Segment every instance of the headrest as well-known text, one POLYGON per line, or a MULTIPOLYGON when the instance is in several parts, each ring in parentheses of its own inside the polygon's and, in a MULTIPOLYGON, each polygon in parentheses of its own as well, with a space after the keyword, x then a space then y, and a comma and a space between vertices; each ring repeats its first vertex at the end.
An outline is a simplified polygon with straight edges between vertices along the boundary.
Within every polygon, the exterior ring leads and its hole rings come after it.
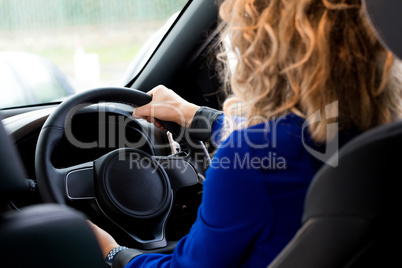
POLYGON ((383 44, 387 48, 396 56, 400 59, 402 59, 402 1, 394 0, 363 0, 363 5, 366 13, 379 39, 383 44))
POLYGON ((23 166, 20 158, 17 151, 12 142, 9 136, 6 132, 2 123, 2 117, 0 113, 0 200, 5 199, 10 195, 17 192, 24 191, 27 187, 26 181, 27 177, 23 166))

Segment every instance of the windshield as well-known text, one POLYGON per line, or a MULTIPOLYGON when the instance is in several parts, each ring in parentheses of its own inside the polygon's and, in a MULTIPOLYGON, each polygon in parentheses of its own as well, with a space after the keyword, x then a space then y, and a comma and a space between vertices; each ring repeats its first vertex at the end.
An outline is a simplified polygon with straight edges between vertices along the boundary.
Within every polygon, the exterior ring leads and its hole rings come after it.
POLYGON ((22 0, 16 1, 0 0, 0 108, 6 108, 59 101, 74 93, 97 87, 112 86, 125 86, 142 67, 173 22, 179 12, 188 0, 77 0, 22 0))

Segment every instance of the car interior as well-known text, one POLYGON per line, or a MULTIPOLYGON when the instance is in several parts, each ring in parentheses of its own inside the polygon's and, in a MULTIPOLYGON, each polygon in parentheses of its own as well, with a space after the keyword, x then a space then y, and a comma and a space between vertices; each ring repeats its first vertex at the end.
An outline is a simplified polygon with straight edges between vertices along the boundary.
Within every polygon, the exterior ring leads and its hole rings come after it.
MULTIPOLYGON (((171 253, 179 239, 187 233, 195 219, 202 195, 202 184, 211 154, 215 148, 210 144, 192 140, 180 134, 180 126, 163 121, 168 131, 159 129, 144 120, 131 117, 134 107, 148 103, 152 99, 145 92, 161 84, 173 89, 183 98, 198 105, 220 109, 224 97, 216 53, 224 47, 217 42, 221 25, 218 21, 218 8, 215 0, 193 0, 188 2, 140 72, 128 84, 95 89, 75 94, 62 102, 1 110, 0 137, 0 199, 2 208, 0 222, 0 248, 2 263, 9 267, 106 267, 98 243, 86 220, 89 219, 107 231, 121 244, 148 252, 171 253), (132 167, 134 161, 147 163, 148 167, 132 167), (143 179, 127 180, 135 175, 143 179)), ((397 212, 401 204, 397 183, 402 145, 402 122, 398 121, 365 132, 340 149, 338 167, 323 165, 313 179, 305 201, 301 229, 268 267, 286 268, 295 267, 399 267, 401 262, 398 257, 401 225, 397 212)), ((363 0, 365 11, 377 35, 396 57, 402 58, 401 16, 402 2, 387 0, 363 0)))

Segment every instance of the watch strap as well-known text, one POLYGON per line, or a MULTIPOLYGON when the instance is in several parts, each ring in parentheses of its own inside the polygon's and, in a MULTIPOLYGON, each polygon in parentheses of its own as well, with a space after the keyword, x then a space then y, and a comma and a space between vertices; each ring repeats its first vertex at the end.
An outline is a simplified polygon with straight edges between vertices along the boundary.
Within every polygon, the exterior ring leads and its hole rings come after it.
POLYGON ((129 248, 129 249, 121 251, 119 254, 117 254, 113 261, 112 268, 123 268, 135 257, 144 253, 140 251, 135 249, 129 248))
POLYGON ((129 248, 123 246, 119 246, 114 248, 107 254, 107 255, 105 259, 105 262, 110 266, 112 266, 114 259, 118 253, 129 248))

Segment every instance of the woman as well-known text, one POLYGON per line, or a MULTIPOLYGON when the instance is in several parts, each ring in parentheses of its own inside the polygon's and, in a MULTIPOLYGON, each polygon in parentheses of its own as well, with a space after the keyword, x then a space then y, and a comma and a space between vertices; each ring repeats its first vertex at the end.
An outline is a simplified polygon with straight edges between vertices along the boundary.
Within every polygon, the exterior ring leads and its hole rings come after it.
MULTIPOLYGON (((245 117, 241 127, 231 131, 220 145, 206 174, 202 203, 198 212, 198 217, 189 234, 180 241, 172 254, 140 254, 132 250, 119 248, 113 238, 97 227, 93 226, 105 255, 115 256, 113 267, 234 267, 266 267, 290 240, 300 226, 304 199, 309 183, 322 162, 311 155, 306 147, 320 153, 326 144, 339 139, 340 146, 360 133, 375 126, 388 123, 400 117, 402 100, 396 64, 391 54, 382 47, 369 26, 358 0, 227 0, 220 6, 220 17, 227 25, 222 34, 222 40, 228 37, 238 62, 233 72, 227 69, 228 84, 233 94, 224 104, 225 114, 245 117), (335 121, 339 124, 339 132, 327 127, 335 121), (323 120, 319 121, 317 115, 322 114, 323 120)), ((212 137, 217 136, 224 126, 233 124, 224 124, 224 116, 218 112, 186 102, 165 87, 159 86, 150 91, 154 101, 136 109, 134 116, 139 116, 153 122, 158 127, 163 127, 156 119, 176 122, 191 129, 198 128, 204 116, 212 125, 212 137), (169 109, 172 105, 179 108, 181 114, 169 109)))

